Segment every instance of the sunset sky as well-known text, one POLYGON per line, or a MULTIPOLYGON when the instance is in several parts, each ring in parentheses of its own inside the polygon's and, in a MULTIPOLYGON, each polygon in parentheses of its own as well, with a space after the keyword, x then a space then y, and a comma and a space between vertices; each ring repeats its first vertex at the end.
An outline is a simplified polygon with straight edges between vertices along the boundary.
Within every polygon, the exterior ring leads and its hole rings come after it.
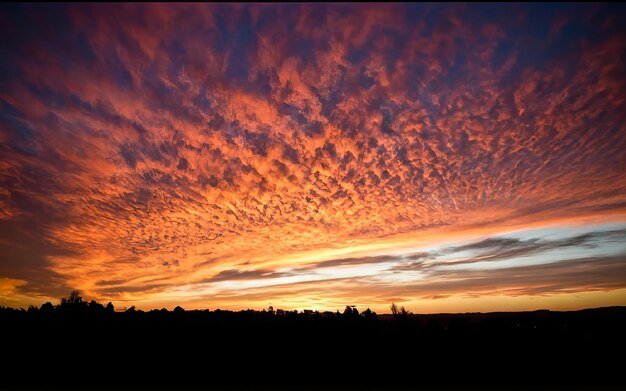
POLYGON ((268 308, 335 310, 350 305, 388 313, 391 301, 417 313, 580 308, 626 304, 626 7, 564 4, 282 5, 33 5, 0 7, 0 305, 21 307, 57 300, 76 288, 88 299, 145 309, 167 307, 225 309, 268 308))

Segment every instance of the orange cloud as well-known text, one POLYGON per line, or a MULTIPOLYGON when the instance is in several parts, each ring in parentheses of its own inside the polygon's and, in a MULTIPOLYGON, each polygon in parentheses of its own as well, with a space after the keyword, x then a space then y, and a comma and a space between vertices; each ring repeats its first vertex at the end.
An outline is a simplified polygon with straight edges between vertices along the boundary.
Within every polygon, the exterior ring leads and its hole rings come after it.
MULTIPOLYGON (((26 282, 15 288, 21 294, 55 296, 76 288, 98 299, 157 305, 174 301, 234 307, 292 295, 295 308, 329 297, 326 305, 355 300, 378 302, 396 295, 360 296, 358 268, 337 278, 310 275, 293 279, 288 269, 324 260, 371 256, 452 238, 456 240, 524 228, 626 220, 626 135, 624 112, 626 85, 620 53, 624 51, 625 33, 610 17, 611 7, 595 9, 591 20, 586 5, 573 10, 571 19, 520 5, 519 19, 466 6, 406 5, 367 7, 316 5, 271 6, 188 5, 58 6, 49 14, 29 5, 2 12, 2 34, 12 37, 0 47, 4 60, 0 93, 0 253, 0 276, 26 282), (206 285, 224 277, 243 294, 230 296, 206 285)), ((509 284, 492 281, 492 294, 511 293, 509 284)), ((460 294, 435 290, 403 296, 416 297, 460 294)), ((600 284, 603 290, 622 288, 619 284, 600 284)))

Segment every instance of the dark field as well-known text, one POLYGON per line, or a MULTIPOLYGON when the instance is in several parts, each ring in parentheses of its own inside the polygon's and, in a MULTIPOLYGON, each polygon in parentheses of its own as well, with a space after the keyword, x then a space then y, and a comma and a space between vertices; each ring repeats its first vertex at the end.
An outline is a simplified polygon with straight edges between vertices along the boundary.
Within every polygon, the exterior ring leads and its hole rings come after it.
POLYGON ((518 387, 553 389, 618 389, 625 384, 623 375, 626 321, 626 306, 567 312, 543 311, 508 313, 377 316, 373 313, 274 313, 263 311, 204 311, 164 310, 115 312, 93 302, 46 306, 26 311, 3 308, 0 313, 3 341, 2 384, 6 387, 75 387, 84 389, 137 387, 177 389, 183 387, 243 387, 247 389, 300 389, 304 387, 331 388, 385 389, 399 387, 445 390, 449 387, 488 389, 514 389, 518 387))

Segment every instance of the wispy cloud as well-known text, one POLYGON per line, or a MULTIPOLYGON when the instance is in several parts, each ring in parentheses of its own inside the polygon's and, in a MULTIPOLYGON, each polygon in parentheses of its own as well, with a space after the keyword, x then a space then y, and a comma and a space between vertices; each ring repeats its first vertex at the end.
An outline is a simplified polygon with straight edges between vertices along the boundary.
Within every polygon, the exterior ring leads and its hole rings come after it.
MULTIPOLYGON (((626 229, 598 230, 552 239, 523 239, 512 237, 492 237, 457 246, 449 245, 427 252, 342 258, 306 263, 286 270, 283 264, 274 269, 231 269, 222 271, 211 277, 190 283, 184 290, 202 296, 231 300, 235 304, 242 300, 269 297, 279 304, 293 294, 318 297, 321 306, 347 299, 362 305, 382 305, 394 297, 398 301, 427 300, 455 297, 487 297, 495 295, 507 295, 511 296, 568 294, 626 289, 624 277, 626 270, 626 229), (488 270, 474 269, 472 265, 487 261, 491 264, 488 270), (588 256, 602 246, 605 254, 588 256), (555 258, 547 262, 541 258, 548 252, 555 258), (615 245, 611 253, 606 247, 610 242, 615 245), (462 260, 449 260, 451 256, 461 256, 462 260), (511 265, 513 259, 525 260, 511 265), (329 290, 320 296, 319 291, 329 290)), ((168 288, 175 292, 181 288, 173 284, 168 288)), ((150 292, 155 287, 147 285, 144 292, 150 292)))

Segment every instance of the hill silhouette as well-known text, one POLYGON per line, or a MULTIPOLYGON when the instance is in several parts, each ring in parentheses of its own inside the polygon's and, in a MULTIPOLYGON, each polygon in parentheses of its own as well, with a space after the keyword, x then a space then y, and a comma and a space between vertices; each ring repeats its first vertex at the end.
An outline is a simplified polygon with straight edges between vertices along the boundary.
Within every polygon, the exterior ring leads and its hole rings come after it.
POLYGON ((626 306, 567 312, 550 311, 417 315, 399 311, 394 315, 379 315, 347 306, 343 312, 287 311, 277 310, 251 311, 198 310, 188 311, 182 309, 141 311, 133 307, 117 312, 112 305, 83 301, 78 293, 73 293, 55 306, 50 303, 24 310, 0 307, 0 322, 3 332, 3 356, 7 358, 2 377, 4 385, 77 387, 101 385, 124 386, 168 386, 172 389, 186 385, 255 385, 296 388, 306 385, 325 387, 368 386, 438 386, 445 385, 506 386, 624 386, 621 357, 625 350, 626 306))

